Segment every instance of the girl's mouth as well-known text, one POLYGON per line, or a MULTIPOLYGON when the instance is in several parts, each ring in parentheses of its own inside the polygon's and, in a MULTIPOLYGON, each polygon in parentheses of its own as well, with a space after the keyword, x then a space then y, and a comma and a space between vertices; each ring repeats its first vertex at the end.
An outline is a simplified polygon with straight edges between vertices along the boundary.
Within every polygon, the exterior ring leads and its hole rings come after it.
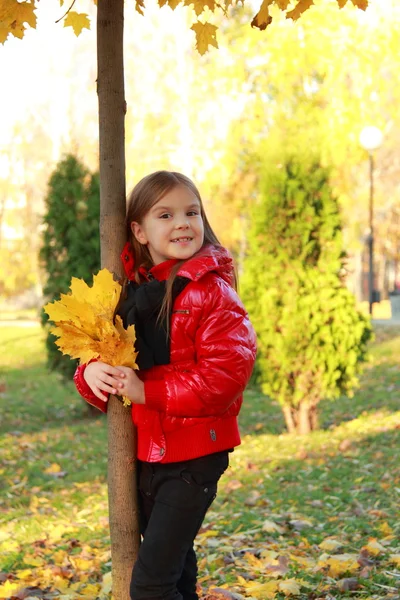
POLYGON ((181 238, 177 238, 170 240, 174 243, 186 243, 192 241, 193 238, 189 237, 179 237, 181 238))

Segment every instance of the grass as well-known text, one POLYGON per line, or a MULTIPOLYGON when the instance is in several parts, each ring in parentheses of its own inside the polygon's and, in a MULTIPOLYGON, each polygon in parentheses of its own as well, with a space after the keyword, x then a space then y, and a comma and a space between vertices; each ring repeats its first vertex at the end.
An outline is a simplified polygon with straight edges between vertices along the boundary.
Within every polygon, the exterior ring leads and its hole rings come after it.
MULTIPOLYGON (((321 404, 321 429, 306 437, 286 434, 279 406, 253 390, 247 391, 241 417, 243 444, 233 453, 229 470, 221 482, 218 496, 197 539, 200 568, 200 581, 204 594, 215 585, 253 598, 282 598, 290 595, 308 599, 345 597, 358 598, 400 598, 400 525, 399 516, 400 480, 399 444, 400 434, 400 377, 398 358, 400 351, 400 329, 382 327, 371 349, 371 363, 367 366, 355 397, 321 404)), ((3 326, 0 331, 4 359, 0 379, 0 598, 11 598, 20 587, 37 586, 47 598, 109 598, 110 555, 108 533, 106 475, 106 418, 92 418, 71 383, 66 383, 44 367, 44 339, 39 325, 31 327, 3 326)))

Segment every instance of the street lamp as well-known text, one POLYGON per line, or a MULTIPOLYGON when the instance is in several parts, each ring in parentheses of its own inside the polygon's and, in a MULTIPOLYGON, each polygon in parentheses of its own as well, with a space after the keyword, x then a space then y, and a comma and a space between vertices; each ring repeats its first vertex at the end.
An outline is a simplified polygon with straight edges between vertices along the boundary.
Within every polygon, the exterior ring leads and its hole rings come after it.
POLYGON ((373 182, 374 168, 374 163, 373 152, 380 147, 383 139, 383 134, 377 127, 369 126, 362 129, 359 138, 361 146, 368 152, 370 168, 370 184, 369 207, 369 235, 368 239, 369 255, 369 275, 368 279, 369 285, 369 312, 372 316, 372 309, 374 298, 374 266, 373 262, 374 256, 373 254, 374 250, 373 207, 374 180, 373 182))

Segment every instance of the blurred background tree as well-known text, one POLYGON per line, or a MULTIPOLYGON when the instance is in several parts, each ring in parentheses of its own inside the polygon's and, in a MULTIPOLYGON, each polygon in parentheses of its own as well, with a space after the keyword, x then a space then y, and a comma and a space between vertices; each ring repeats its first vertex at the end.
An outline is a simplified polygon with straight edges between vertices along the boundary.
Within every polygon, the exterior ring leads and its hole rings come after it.
MULTIPOLYGON (((47 302, 59 299, 60 294, 68 292, 72 277, 83 278, 87 283, 91 283, 93 274, 100 269, 99 202, 99 179, 97 174, 91 174, 85 166, 74 155, 67 155, 57 165, 49 180, 44 220, 43 243, 40 253, 40 257, 46 276, 43 292, 47 302)), ((65 378, 70 380, 76 368, 77 362, 62 354, 55 344, 55 337, 48 331, 46 340, 48 365, 50 369, 59 371, 65 378)), ((42 324, 47 324, 48 316, 42 311, 42 324)))
POLYGON ((366 359, 366 345, 372 333, 368 318, 357 310, 354 297, 344 284, 345 260, 338 202, 333 194, 329 181, 329 171, 321 164, 318 156, 303 149, 303 153, 282 152, 280 160, 266 154, 261 176, 261 195, 253 207, 248 235, 248 247, 242 279, 243 297, 258 335, 258 364, 257 373, 262 391, 281 405, 289 432, 308 433, 318 427, 317 408, 321 399, 333 399, 342 394, 350 395, 356 385, 361 362, 366 359))

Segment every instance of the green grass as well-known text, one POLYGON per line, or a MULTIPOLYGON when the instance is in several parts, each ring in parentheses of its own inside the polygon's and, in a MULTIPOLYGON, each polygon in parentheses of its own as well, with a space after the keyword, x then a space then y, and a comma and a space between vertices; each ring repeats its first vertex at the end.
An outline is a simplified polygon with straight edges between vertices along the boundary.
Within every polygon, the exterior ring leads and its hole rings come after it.
MULTIPOLYGON (((371 362, 366 368, 355 396, 320 404, 321 429, 306 437, 286 434, 279 406, 252 389, 247 392, 240 420, 244 443, 232 454, 230 468, 221 482, 218 496, 198 537, 200 580, 204 593, 212 586, 222 586, 245 595, 260 598, 284 598, 282 581, 288 581, 299 598, 400 598, 400 592, 400 549, 400 468, 399 451, 400 429, 400 329, 386 328, 377 331, 377 339, 371 347, 371 362), (332 557, 318 545, 328 538, 336 539, 342 546, 332 557), (353 578, 354 590, 340 592, 338 582, 347 576, 353 578), (345 553, 357 561, 346 570, 337 566, 345 553), (379 542, 378 551, 370 543, 371 537, 379 542)), ((0 598, 10 597, 21 587, 32 585, 59 591, 59 598, 110 598, 102 575, 110 570, 106 478, 106 418, 93 418, 71 383, 66 383, 44 367, 44 339, 40 326, 30 327, 5 326, 0 329, 3 360, 0 375, 0 571, 6 574, 0 581, 0 598)))

